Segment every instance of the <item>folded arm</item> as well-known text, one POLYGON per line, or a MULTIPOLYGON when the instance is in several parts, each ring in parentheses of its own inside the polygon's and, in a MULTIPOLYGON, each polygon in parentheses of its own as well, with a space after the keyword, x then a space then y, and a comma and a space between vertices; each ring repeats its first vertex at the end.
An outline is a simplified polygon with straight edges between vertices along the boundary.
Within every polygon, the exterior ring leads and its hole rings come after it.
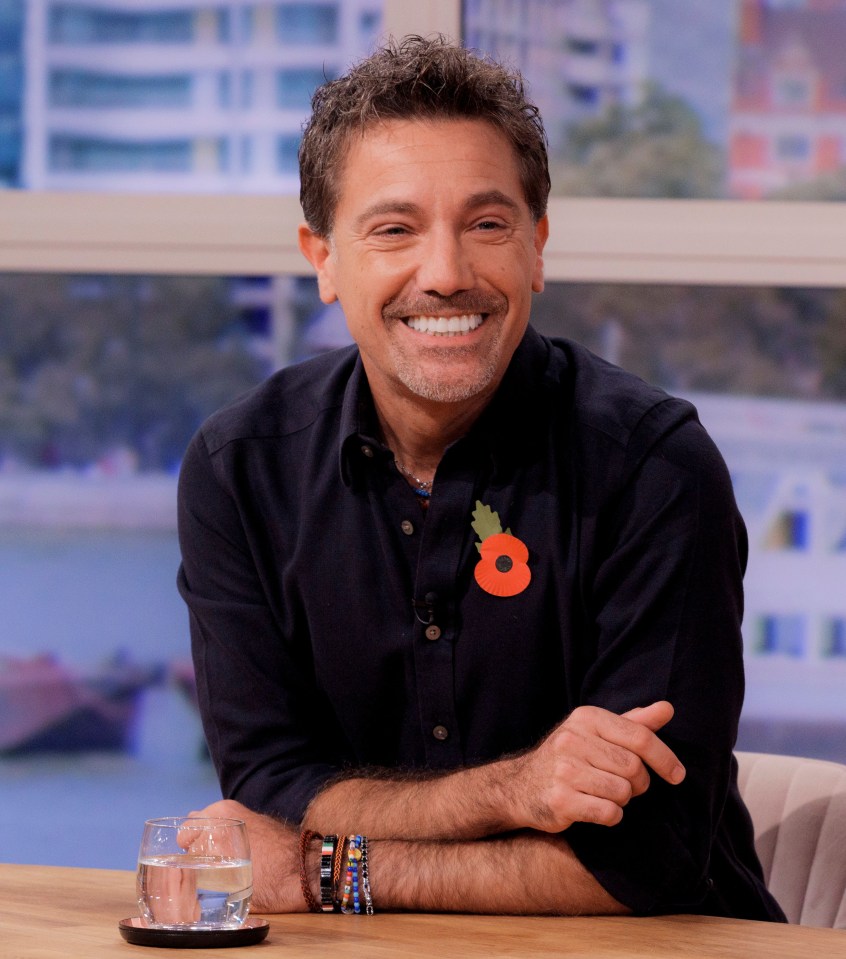
MULTIPOLYGON (((436 841, 368 840, 371 885, 376 910, 459 912, 486 914, 621 914, 629 911, 606 892, 576 858, 563 837, 528 831, 514 835, 474 841, 440 842, 436 841)), ((253 911, 269 913, 303 912, 307 909, 300 882, 299 828, 252 811, 233 800, 222 800, 204 809, 199 815, 239 818, 246 820, 251 844, 254 873, 253 911)), ((306 873, 314 900, 319 900, 319 843, 313 840, 306 853, 306 873)))
POLYGON ((660 702, 621 717, 596 707, 579 707, 534 749, 499 761, 434 777, 413 774, 364 777, 355 775, 333 782, 317 794, 307 810, 304 827, 325 833, 363 833, 374 838, 423 840, 471 840, 522 829, 559 833, 577 821, 613 826, 621 820, 628 801, 646 792, 650 782, 649 767, 669 783, 680 782, 685 772, 674 753, 654 734, 673 717, 672 705, 660 702))
MULTIPOLYGON (((599 914, 628 912, 588 872, 559 833, 578 819, 610 826, 619 822, 629 801, 649 788, 649 766, 668 782, 679 782, 685 773, 674 754, 653 733, 673 716, 670 703, 657 703, 621 718, 592 707, 577 710, 537 746, 525 754, 431 779, 413 780, 352 778, 332 784, 319 793, 308 810, 304 827, 322 833, 367 835, 370 846, 370 872, 374 898, 383 909, 511 914, 599 914)), ((306 907, 299 884, 298 828, 254 813, 234 801, 221 801, 202 813, 246 819, 254 858, 256 908, 265 911, 297 911, 306 907)), ((306 856, 306 874, 317 899, 318 848, 313 842, 306 856)))

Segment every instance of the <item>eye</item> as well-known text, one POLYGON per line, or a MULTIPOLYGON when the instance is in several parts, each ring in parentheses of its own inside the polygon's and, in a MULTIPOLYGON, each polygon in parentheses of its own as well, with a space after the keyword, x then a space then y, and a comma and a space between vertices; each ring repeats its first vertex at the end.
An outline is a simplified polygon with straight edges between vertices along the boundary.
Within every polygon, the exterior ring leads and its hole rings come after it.
POLYGON ((482 219, 475 224, 475 229, 484 232, 491 232, 503 229, 503 225, 501 222, 491 219, 482 219))
POLYGON ((374 234, 378 236, 401 236, 405 235, 409 232, 407 228, 400 225, 393 224, 375 229, 374 234))

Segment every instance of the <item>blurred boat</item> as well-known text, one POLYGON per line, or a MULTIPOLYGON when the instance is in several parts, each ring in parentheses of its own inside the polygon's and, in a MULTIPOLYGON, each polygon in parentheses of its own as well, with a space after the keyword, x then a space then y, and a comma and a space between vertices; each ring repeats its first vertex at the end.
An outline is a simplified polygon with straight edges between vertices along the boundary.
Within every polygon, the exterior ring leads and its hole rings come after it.
POLYGON ((166 671, 162 665, 143 665, 131 662, 121 653, 91 671, 77 671, 62 663, 51 653, 25 658, 0 655, 0 755, 21 755, 37 752, 126 751, 133 747, 141 696, 144 690, 163 681, 166 671))

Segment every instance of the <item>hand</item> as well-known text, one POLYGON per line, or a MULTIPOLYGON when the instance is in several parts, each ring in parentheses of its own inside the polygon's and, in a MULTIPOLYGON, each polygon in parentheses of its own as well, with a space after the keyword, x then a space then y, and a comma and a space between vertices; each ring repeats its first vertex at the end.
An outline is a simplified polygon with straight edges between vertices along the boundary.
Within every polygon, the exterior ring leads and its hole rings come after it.
POLYGON ((144 895, 144 910, 150 920, 158 924, 173 925, 183 925, 199 921, 201 917, 201 909, 197 887, 197 871, 188 869, 152 869, 148 873, 144 895))
POLYGON ((220 800, 202 810, 189 813, 191 817, 223 817, 243 820, 246 824, 250 844, 253 869, 253 893, 250 911, 270 913, 306 912, 307 908, 302 893, 299 877, 299 831, 295 827, 269 816, 256 813, 234 800, 220 800))
POLYGON ((517 810, 516 825, 551 832, 560 832, 578 821, 613 826, 621 821, 624 808, 632 798, 645 792, 651 782, 647 766, 672 785, 684 779, 685 770, 673 752, 654 734, 673 717, 673 707, 669 702, 659 701, 646 707, 634 709, 620 716, 598 707, 586 706, 577 708, 533 750, 513 760, 515 776, 509 780, 509 788, 513 791, 512 808, 517 810))

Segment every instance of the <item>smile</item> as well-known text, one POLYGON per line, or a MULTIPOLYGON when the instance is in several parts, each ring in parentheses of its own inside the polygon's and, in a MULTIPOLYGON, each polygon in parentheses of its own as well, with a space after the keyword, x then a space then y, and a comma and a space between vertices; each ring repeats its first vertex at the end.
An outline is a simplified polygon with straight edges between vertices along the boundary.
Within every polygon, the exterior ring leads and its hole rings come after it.
POLYGON ((416 316, 408 318, 405 322, 412 330, 434 336, 459 336, 473 331, 483 323, 485 318, 484 314, 468 314, 457 316, 446 317, 440 316, 416 316))

